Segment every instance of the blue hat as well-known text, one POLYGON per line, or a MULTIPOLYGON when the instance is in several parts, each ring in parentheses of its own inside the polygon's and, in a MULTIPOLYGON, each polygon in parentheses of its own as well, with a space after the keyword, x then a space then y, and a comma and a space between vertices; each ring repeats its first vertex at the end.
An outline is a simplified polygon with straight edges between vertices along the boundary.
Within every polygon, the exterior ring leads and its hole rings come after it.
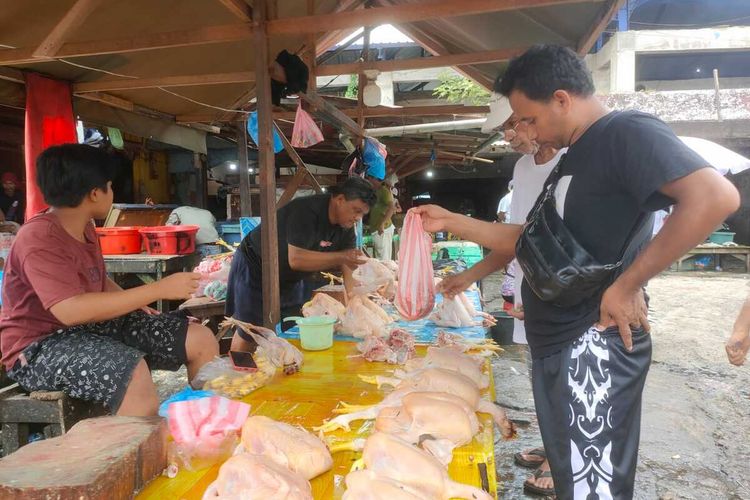
POLYGON ((386 170, 385 159, 374 140, 367 138, 365 141, 364 149, 362 157, 367 168, 365 174, 381 181, 384 180, 386 170))

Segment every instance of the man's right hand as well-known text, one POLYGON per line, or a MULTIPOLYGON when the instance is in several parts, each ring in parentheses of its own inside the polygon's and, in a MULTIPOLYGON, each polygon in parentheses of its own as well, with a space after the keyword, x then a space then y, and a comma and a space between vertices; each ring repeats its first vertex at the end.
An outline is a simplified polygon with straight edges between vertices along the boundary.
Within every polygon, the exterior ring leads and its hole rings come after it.
POLYGON ((449 275, 440 282, 437 287, 437 291, 450 299, 463 292, 469 288, 474 281, 468 276, 466 272, 450 275, 449 275))
POLYGON ((415 213, 421 216, 423 228, 425 231, 433 233, 448 230, 448 226, 450 219, 455 215, 451 212, 437 205, 424 205, 411 209, 415 213))
POLYGON ((201 274, 189 272, 179 272, 171 275, 157 282, 159 295, 162 299, 169 300, 182 300, 191 298, 193 293, 197 290, 201 274))
POLYGON ((357 249, 352 249, 341 252, 343 259, 344 259, 343 264, 347 266, 352 269, 356 269, 359 265, 363 265, 367 262, 367 258, 361 250, 357 249))

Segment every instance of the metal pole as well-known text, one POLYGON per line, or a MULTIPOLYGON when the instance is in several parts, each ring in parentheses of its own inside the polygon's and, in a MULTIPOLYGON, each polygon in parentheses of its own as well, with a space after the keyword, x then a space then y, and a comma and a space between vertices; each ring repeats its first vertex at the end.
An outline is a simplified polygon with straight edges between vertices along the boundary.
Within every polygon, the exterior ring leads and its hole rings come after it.
POLYGON ((714 69, 713 72, 714 83, 714 87, 715 95, 714 94, 715 106, 717 115, 717 119, 722 122, 721 107, 720 89, 719 78, 719 74, 718 69, 714 69))

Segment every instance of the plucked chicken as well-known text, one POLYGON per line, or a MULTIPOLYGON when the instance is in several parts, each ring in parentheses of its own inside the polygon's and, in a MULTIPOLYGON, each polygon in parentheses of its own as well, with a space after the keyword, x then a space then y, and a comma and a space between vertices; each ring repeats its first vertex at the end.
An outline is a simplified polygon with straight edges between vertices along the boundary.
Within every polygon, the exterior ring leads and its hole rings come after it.
POLYGON ((392 364, 404 364, 410 359, 414 357, 415 351, 415 340, 414 336, 405 330, 396 328, 392 330, 387 338, 383 338, 372 335, 365 337, 363 341, 357 344, 357 349, 367 361, 377 361, 386 362, 392 364))
POLYGON ((241 454, 230 458, 220 467, 217 479, 209 485, 204 494, 203 500, 313 500, 311 484, 303 477, 278 464, 265 456, 241 454))
POLYGON ((483 357, 463 353, 449 347, 438 347, 432 346, 427 349, 427 355, 422 358, 414 358, 406 363, 405 368, 408 371, 433 367, 446 369, 458 372, 468 377, 481 389, 489 388, 489 376, 483 372, 483 368, 486 361, 483 357))
POLYGON ((488 327, 496 324, 495 318, 490 314, 476 310, 464 293, 461 293, 452 298, 444 297, 442 302, 437 305, 430 317, 433 322, 439 326, 457 328, 462 327, 483 326, 488 327), (478 317, 482 317, 480 321, 474 319, 478 317))
POLYGON ((484 357, 490 357, 504 350, 491 339, 484 339, 477 341, 469 340, 459 334, 439 331, 434 346, 441 347, 451 348, 463 353, 480 355, 484 357))
POLYGON ((393 321, 384 310, 365 296, 356 296, 350 300, 345 312, 338 327, 339 331, 357 338, 363 338, 369 335, 374 335, 377 337, 384 337, 388 335, 387 325, 393 321))
POLYGON ((421 446, 447 466, 452 461, 452 452, 454 448, 468 444, 479 431, 479 425, 474 408, 458 396, 441 392, 414 392, 403 396, 400 406, 384 408, 379 412, 374 425, 376 431, 392 434, 413 444, 421 446))
POLYGON ((341 500, 425 500, 425 493, 404 484, 385 477, 380 476, 370 470, 359 470, 351 472, 347 475, 345 480, 347 489, 341 500))
POLYGON ((396 277, 395 273, 387 266, 382 262, 376 259, 368 259, 366 263, 357 267, 352 276, 359 283, 353 290, 354 295, 366 295, 375 292, 377 292, 389 299, 394 298, 385 296, 392 292, 395 296, 395 289, 394 284, 396 277))
POLYGON ((341 320, 346 312, 346 308, 342 303, 325 293, 317 293, 312 299, 312 300, 303 305, 302 311, 303 317, 318 316, 329 316, 341 320))
POLYGON ((265 456, 276 463, 309 480, 330 469, 334 463, 326 445, 315 436, 300 428, 262 416, 251 416, 245 423, 242 430, 241 444, 238 451, 242 453, 265 456))
POLYGON ((446 468, 438 460, 426 452, 395 436, 383 433, 375 433, 368 438, 363 450, 362 461, 367 469, 373 472, 375 476, 387 478, 415 489, 423 494, 423 498, 429 500, 447 500, 454 498, 477 500, 491 500, 491 496, 480 489, 452 481, 449 477, 446 468))

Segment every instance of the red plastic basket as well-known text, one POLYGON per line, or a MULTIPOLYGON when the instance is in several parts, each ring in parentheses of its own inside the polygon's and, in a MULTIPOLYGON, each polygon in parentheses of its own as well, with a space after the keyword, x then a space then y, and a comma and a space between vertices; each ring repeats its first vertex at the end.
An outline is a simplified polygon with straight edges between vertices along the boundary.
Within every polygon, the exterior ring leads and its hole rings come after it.
POLYGON ((195 243, 196 235, 200 227, 196 225, 179 225, 175 226, 161 226, 140 228, 140 232, 144 237, 147 253, 161 255, 177 255, 190 254, 195 252, 195 243))
POLYGON ((101 249, 103 255, 112 255, 135 254, 140 253, 142 249, 142 238, 138 227, 110 227, 106 228, 96 228, 96 231, 101 249))

